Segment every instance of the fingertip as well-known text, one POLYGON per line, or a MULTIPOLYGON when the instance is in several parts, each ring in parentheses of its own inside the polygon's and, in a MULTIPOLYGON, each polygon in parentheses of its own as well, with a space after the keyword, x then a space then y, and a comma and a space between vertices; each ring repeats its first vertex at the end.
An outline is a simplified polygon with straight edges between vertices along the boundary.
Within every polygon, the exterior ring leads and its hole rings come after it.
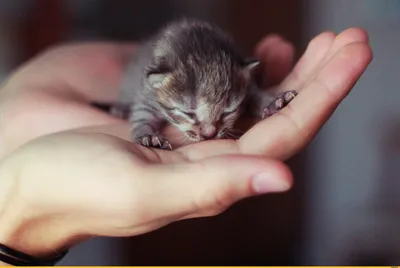
POLYGON ((276 39, 271 39, 258 48, 257 56, 263 64, 264 68, 263 72, 264 76, 262 80, 263 86, 269 86, 279 84, 287 75, 290 71, 293 65, 295 48, 294 49, 294 45, 287 41, 285 41, 281 38, 276 39))
POLYGON ((324 31, 312 39, 309 43, 307 51, 313 51, 311 52, 315 53, 315 51, 320 49, 321 48, 325 50, 329 49, 330 46, 333 42, 337 36, 334 32, 330 31, 324 31))
POLYGON ((283 41, 284 39, 284 37, 276 33, 272 33, 268 35, 263 39, 267 41, 270 40, 274 40, 283 41))
POLYGON ((283 36, 280 35, 276 33, 273 33, 269 34, 264 37, 258 42, 260 45, 272 42, 281 41, 285 40, 284 39, 283 36))
POLYGON ((371 62, 373 58, 373 51, 371 47, 367 44, 363 42, 356 42, 358 43, 353 43, 346 46, 347 48, 347 54, 349 54, 353 55, 357 58, 359 58, 359 61, 360 67, 363 67, 371 62))
POLYGON ((332 39, 336 37, 337 35, 338 34, 333 31, 327 30, 323 32, 318 36, 322 36, 324 38, 328 38, 332 39))
POLYGON ((369 46, 365 46, 364 44, 365 53, 364 51, 365 55, 365 56, 367 60, 368 64, 371 63, 374 57, 374 53, 371 46, 367 45, 369 46))
POLYGON ((253 161, 261 161, 258 163, 260 167, 254 170, 250 178, 250 187, 252 194, 259 194, 274 193, 283 192, 288 190, 292 187, 293 181, 292 173, 287 165, 282 162, 276 160, 270 159, 266 159, 262 156, 254 157, 253 161))
POLYGON ((275 166, 274 170, 273 168, 274 174, 276 179, 281 181, 281 184, 285 186, 281 189, 278 190, 281 191, 285 191, 292 187, 293 181, 293 174, 290 168, 284 162, 276 160, 269 159, 268 161, 275 166))
MULTIPOLYGON (((338 80, 342 82, 351 80, 355 81, 365 70, 369 64, 372 60, 373 56, 373 52, 371 47, 367 44, 363 42, 357 42, 353 43, 350 43, 342 47, 331 60, 321 72, 321 78, 326 76, 326 80, 335 80, 334 77, 347 77, 345 78, 338 80)), ((341 83, 338 83, 337 86, 342 87, 341 83)))
POLYGON ((369 43, 369 36, 366 30, 362 28, 358 27, 352 27, 350 28, 349 28, 340 33, 336 38, 337 39, 344 39, 346 43, 355 42, 369 43))
POLYGON ((256 44, 254 52, 257 57, 262 58, 266 50, 267 52, 269 48, 273 46, 275 46, 285 41, 282 36, 281 36, 277 34, 270 34, 263 38, 256 44))
POLYGON ((312 137, 317 129, 326 121, 337 106, 347 95, 353 88, 361 76, 365 71, 372 59, 372 50, 368 44, 361 42, 348 44, 339 49, 325 65, 321 69, 317 76, 304 88, 295 101, 291 102, 291 105, 296 112, 296 122, 301 122, 301 129, 313 130, 307 131, 308 135, 312 137), (313 107, 311 112, 310 107, 313 107))
POLYGON ((288 42, 283 42, 279 48, 279 49, 276 50, 276 53, 280 55, 276 57, 283 57, 287 58, 292 59, 294 55, 294 52, 295 48, 293 44, 288 42))
POLYGON ((271 176, 271 174, 269 173, 260 173, 253 177, 251 181, 251 186, 253 190, 256 194, 263 194, 277 192, 283 192, 289 190, 291 187, 291 183, 288 181, 278 177, 271 176))
POLYGON ((281 84, 282 88, 301 88, 312 76, 321 61, 326 55, 333 44, 336 36, 335 32, 326 31, 321 33, 312 39, 309 43, 304 53, 300 59, 294 67, 292 72, 287 76, 281 84))
MULTIPOLYGON (((343 47, 338 53, 338 58, 336 64, 339 70, 339 65, 342 65, 341 71, 338 71, 336 75, 332 74, 332 81, 335 76, 342 77, 342 79, 337 79, 338 83, 333 88, 340 88, 346 89, 346 92, 350 91, 354 85, 359 79, 365 71, 371 62, 373 58, 373 53, 371 47, 365 43, 361 42, 351 43, 343 47)), ((328 78, 329 75, 329 67, 326 74, 328 78)), ((334 69, 335 65, 333 62, 332 66, 334 69)))
POLYGON ((217 196, 220 196, 219 200, 225 200, 224 204, 230 205, 238 200, 251 196, 270 193, 277 193, 286 191, 290 189, 293 183, 292 173, 288 166, 280 161, 272 159, 268 159, 264 156, 258 155, 233 155, 228 155, 210 158, 206 160, 202 161, 203 169, 207 166, 208 172, 216 175, 209 176, 208 180, 213 181, 212 185, 221 184, 213 190, 209 188, 209 194, 213 193, 217 196))
POLYGON ((254 186, 254 180, 260 181, 260 179, 264 178, 268 184, 271 183, 271 187, 270 192, 273 191, 277 192, 284 191, 290 188, 293 182, 293 177, 292 173, 290 169, 284 162, 271 158, 267 158, 262 155, 227 155, 220 158, 221 162, 219 162, 219 168, 223 166, 233 166, 233 162, 238 164, 234 166, 239 169, 234 173, 239 175, 240 173, 250 179, 251 185, 254 186), (272 184, 274 184, 275 189, 272 189, 272 184))

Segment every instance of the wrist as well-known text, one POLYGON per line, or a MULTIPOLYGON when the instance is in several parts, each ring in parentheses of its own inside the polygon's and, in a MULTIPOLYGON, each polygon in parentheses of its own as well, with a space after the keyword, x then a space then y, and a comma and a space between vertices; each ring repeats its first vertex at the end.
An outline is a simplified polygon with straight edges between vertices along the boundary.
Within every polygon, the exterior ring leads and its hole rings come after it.
POLYGON ((12 161, 6 160, 0 163, 0 243, 13 249, 38 258, 46 258, 62 251, 85 238, 72 228, 68 221, 67 215, 52 215, 46 212, 45 207, 36 202, 22 193, 20 184, 23 178, 18 178, 18 172, 15 172, 12 161))

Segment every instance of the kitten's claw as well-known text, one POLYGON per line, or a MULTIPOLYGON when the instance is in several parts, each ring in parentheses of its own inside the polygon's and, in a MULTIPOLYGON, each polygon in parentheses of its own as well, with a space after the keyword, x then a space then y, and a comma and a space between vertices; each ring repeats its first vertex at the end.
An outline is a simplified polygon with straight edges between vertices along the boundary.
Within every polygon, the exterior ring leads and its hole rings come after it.
POLYGON ((172 147, 169 141, 166 139, 158 135, 145 135, 135 139, 140 144, 146 147, 148 147, 166 150, 172 150, 172 147))
POLYGON ((281 93, 267 106, 263 108, 262 115, 262 119, 268 118, 269 117, 273 115, 283 108, 289 103, 298 95, 297 91, 291 90, 293 91, 286 91, 281 93))

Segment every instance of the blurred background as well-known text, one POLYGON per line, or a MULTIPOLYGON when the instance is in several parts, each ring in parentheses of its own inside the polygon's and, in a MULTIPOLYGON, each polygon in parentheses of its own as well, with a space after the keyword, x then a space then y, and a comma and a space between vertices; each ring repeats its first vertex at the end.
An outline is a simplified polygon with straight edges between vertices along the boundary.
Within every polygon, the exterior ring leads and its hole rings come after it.
POLYGON ((288 193, 255 198, 237 204, 219 217, 179 222, 148 234, 132 238, 97 238, 76 246, 60 264, 65 265, 394 265, 400 263, 399 193, 400 187, 400 95, 398 73, 400 69, 400 1, 396 0, 274 0, 154 0, 138 1, 118 0, 0 0, 0 82, 16 67, 50 45, 70 41, 111 40, 137 40, 149 34, 171 19, 185 15, 205 19, 218 24, 229 32, 246 53, 251 53, 254 46, 262 37, 270 33, 278 33, 295 44, 300 55, 311 38, 325 30, 338 32, 353 26, 362 27, 368 31, 374 54, 374 60, 365 74, 348 97, 308 148, 289 162, 295 174, 295 188, 288 193))

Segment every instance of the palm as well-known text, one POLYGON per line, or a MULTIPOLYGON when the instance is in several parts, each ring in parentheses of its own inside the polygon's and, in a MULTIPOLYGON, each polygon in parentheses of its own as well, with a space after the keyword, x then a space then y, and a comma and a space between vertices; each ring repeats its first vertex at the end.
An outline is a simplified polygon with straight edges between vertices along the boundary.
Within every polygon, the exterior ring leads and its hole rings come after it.
MULTIPOLYGON (((210 155, 236 152, 258 154, 262 154, 279 159, 286 159, 305 146, 319 129, 364 70, 372 57, 366 44, 367 36, 362 30, 350 29, 335 41, 333 34, 326 33, 317 37, 290 73, 293 47, 276 37, 266 38, 257 48, 256 53, 261 60, 266 62, 266 66, 270 66, 271 54, 276 62, 265 74, 271 74, 268 81, 274 81, 275 86, 273 90, 297 90, 301 93, 288 107, 272 117, 256 124, 237 141, 219 140, 184 146, 182 134, 172 127, 167 127, 164 132, 176 148, 182 146, 178 151, 188 158, 202 158, 210 155), (364 42, 346 48, 343 46, 356 42, 364 42), (348 58, 334 56, 339 51, 348 58), (355 64, 349 65, 354 59, 358 59, 355 64), (336 93, 330 89, 337 87, 336 93)), ((88 101, 109 102, 116 99, 118 84, 123 74, 124 64, 134 50, 130 47, 105 44, 93 44, 57 49, 50 52, 28 64, 13 76, 0 94, 0 98, 7 104, 0 106, 0 113, 15 117, 11 120, 15 129, 9 127, 0 131, 8 139, 6 152, 33 138, 53 132, 87 127, 81 131, 108 133, 123 139, 129 139, 129 128, 127 123, 88 106, 88 101), (30 127, 31 131, 22 133, 16 129, 30 127), (38 100, 44 104, 37 106, 38 100)), ((176 152, 161 152, 157 150, 158 155, 177 155, 176 152)), ((245 121, 246 125, 255 122, 245 121)))

